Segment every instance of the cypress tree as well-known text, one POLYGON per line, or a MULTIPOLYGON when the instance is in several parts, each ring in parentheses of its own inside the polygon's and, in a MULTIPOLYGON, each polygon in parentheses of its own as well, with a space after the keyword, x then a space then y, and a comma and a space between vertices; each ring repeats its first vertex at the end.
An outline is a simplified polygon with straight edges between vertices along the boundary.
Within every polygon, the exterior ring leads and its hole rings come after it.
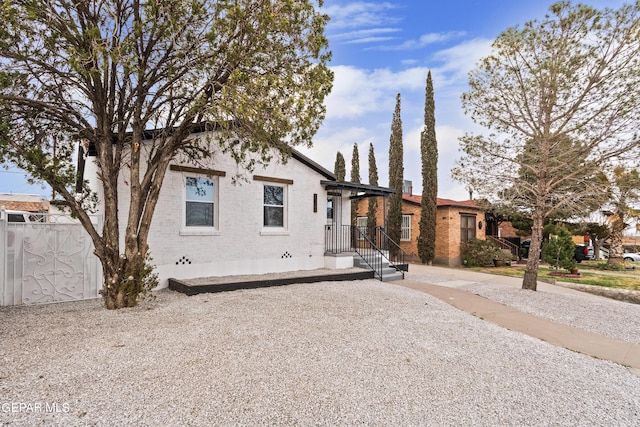
POLYGON ((399 92, 396 97, 396 104, 391 126, 391 131, 389 153, 389 187, 396 192, 389 196, 389 208, 387 230, 389 237, 399 245, 401 237, 402 217, 402 200, 403 178, 403 153, 402 130, 402 123, 400 115, 401 105, 401 97, 399 92))
MULTIPOLYGON (((351 183, 359 183, 361 182, 359 166, 359 154, 358 147, 357 143, 354 143, 353 151, 352 155, 351 176, 351 183)), ((358 201, 354 199, 351 202, 351 224, 355 226, 357 225, 358 209, 358 201)))
POLYGON ((344 181, 346 173, 346 169, 345 160, 341 152, 339 151, 338 151, 336 156, 336 160, 334 166, 334 174, 336 175, 337 181, 344 181))
MULTIPOLYGON (((378 174, 374 151, 374 147, 372 143, 370 143, 369 156, 368 154, 369 180, 369 184, 373 186, 378 186, 378 174)), ((378 204, 377 197, 371 197, 368 199, 367 226, 368 230, 373 230, 377 225, 376 220, 377 210, 378 204)))
POLYGON ((438 152, 435 128, 435 107, 433 85, 430 70, 427 77, 425 95, 424 129, 421 133, 422 182, 422 193, 420 223, 419 227, 420 231, 418 239, 418 254, 422 262, 431 265, 435 257, 437 202, 437 170, 438 152))

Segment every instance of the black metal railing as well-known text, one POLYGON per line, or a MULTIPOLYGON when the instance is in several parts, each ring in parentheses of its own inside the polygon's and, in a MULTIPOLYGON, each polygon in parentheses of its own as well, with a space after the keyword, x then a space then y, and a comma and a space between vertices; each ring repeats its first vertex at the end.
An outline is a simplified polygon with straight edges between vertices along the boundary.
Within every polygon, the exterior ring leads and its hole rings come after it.
POLYGON ((405 259, 406 254, 399 244, 389 237, 382 227, 376 227, 375 230, 376 238, 376 242, 378 242, 378 247, 385 251, 387 251, 390 264, 398 270, 405 271, 407 270, 407 266, 405 259))
POLYGON ((383 275, 383 267, 386 256, 366 234, 363 230, 357 227, 347 226, 351 227, 351 231, 356 239, 357 243, 354 247, 354 251, 358 254, 365 264, 369 266, 374 272, 375 277, 382 281, 383 275))
POLYGON ((382 227, 369 228, 346 225, 341 226, 331 225, 327 225, 325 231, 325 252, 336 254, 347 252, 354 252, 358 254, 368 266, 374 270, 376 276, 381 280, 383 267, 385 262, 398 271, 401 271, 404 278, 404 271, 407 271, 407 265, 405 262, 405 252, 400 248, 399 244, 392 240, 384 231, 382 227))

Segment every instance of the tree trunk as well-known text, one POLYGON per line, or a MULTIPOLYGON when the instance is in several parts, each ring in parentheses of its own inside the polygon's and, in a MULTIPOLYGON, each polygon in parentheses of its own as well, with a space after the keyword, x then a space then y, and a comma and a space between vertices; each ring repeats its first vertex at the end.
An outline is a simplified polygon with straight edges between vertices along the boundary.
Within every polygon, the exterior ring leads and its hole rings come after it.
POLYGON ((522 289, 537 291, 537 282, 538 270, 540 262, 541 245, 543 237, 543 223, 544 219, 541 213, 536 213, 533 219, 532 234, 527 263, 525 268, 525 272, 523 280, 522 289))
POLYGON ((623 232, 625 228, 623 213, 617 211, 611 219, 610 249, 609 254, 608 264, 614 266, 620 266, 623 262, 623 251, 624 251, 622 242, 623 238, 623 232))
POLYGON ((106 309, 117 309, 136 306, 139 300, 139 296, 149 289, 149 285, 148 276, 150 271, 145 261, 146 254, 137 254, 117 256, 116 259, 101 259, 104 273, 104 287, 100 292, 103 297, 106 309))
POLYGON ((592 238, 594 251, 594 259, 596 260, 600 260, 600 252, 601 244, 600 240, 596 238, 592 238))

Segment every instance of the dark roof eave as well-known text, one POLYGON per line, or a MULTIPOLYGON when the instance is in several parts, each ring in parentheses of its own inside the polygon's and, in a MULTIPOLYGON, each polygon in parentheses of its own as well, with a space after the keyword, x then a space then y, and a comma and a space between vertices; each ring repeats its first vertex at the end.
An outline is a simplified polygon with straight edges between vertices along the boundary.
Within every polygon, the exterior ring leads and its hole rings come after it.
POLYGON ((305 156, 298 151, 292 148, 291 153, 292 157, 311 169, 317 172, 329 180, 335 182, 336 178, 336 175, 328 170, 309 158, 305 156))
POLYGON ((387 196, 396 192, 390 188, 373 186, 365 184, 355 183, 340 181, 320 181, 326 190, 344 190, 361 193, 365 193, 355 197, 387 196))

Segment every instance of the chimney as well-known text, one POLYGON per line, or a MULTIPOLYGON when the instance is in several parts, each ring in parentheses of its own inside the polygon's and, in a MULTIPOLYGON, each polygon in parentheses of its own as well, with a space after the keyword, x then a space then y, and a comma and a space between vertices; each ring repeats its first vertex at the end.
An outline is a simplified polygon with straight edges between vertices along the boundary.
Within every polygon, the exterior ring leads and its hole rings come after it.
POLYGON ((412 195, 412 181, 408 180, 403 180, 403 194, 406 194, 410 196, 412 195))

